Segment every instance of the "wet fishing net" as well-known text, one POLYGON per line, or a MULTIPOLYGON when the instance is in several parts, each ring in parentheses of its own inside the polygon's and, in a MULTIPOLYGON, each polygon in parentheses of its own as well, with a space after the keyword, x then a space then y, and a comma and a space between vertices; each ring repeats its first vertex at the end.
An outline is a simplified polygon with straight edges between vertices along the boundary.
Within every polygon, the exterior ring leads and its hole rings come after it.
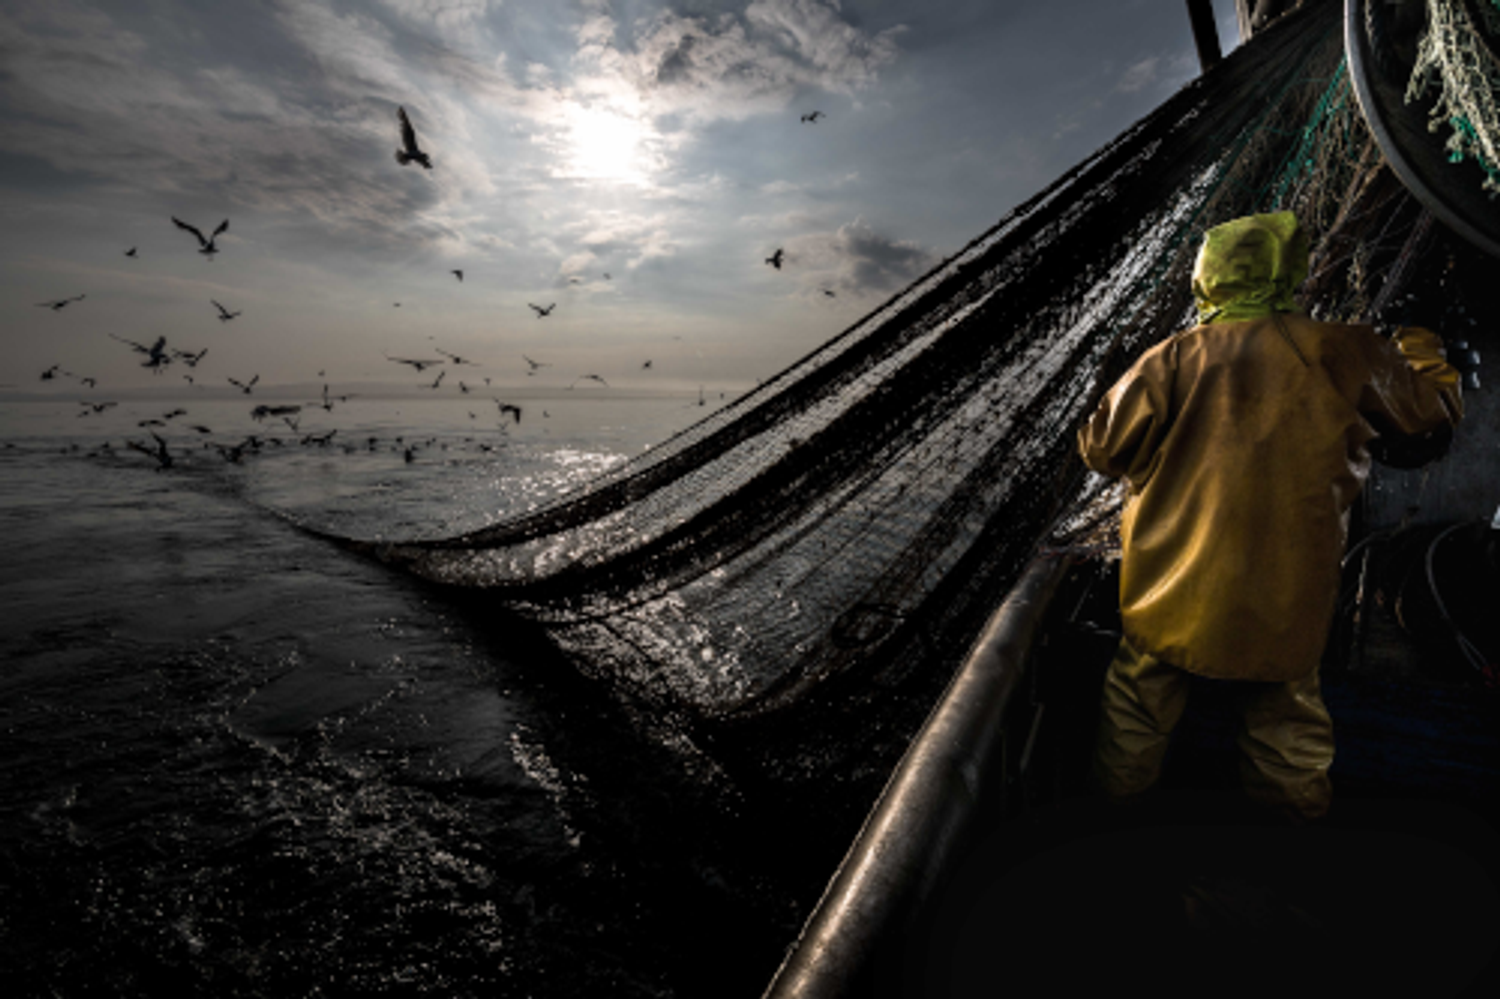
POLYGON ((1446 145, 1453 163, 1472 158, 1484 170, 1484 187, 1493 199, 1500 191, 1500 106, 1495 95, 1500 89, 1500 55, 1496 55, 1500 34, 1500 0, 1426 0, 1427 21, 1406 93, 1408 102, 1437 94, 1430 111, 1430 129, 1437 132, 1446 126, 1451 132, 1446 145))
POLYGON ((1389 301, 1402 267, 1433 227, 1387 170, 1363 123, 1345 71, 1338 4, 1325 1, 1286 15, 917 282, 751 393, 574 494, 456 538, 372 542, 367 550, 430 581, 467 590, 541 627, 576 666, 641 705, 685 746, 723 741, 724 733, 778 730, 783 755, 762 753, 751 770, 823 778, 846 763, 879 782, 1037 546, 1106 544, 1120 494, 1085 471, 1075 452, 1075 431, 1103 391, 1145 347, 1193 322, 1189 275, 1202 231, 1238 215, 1284 209, 1296 211, 1315 240, 1309 303, 1320 318, 1362 318, 1389 301))

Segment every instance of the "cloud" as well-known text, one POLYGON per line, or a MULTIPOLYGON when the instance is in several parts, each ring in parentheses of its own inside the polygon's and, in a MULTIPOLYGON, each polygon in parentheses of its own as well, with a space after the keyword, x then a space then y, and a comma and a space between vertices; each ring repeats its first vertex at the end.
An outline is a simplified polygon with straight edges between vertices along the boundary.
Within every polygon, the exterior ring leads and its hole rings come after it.
POLYGON ((899 26, 871 35, 844 21, 836 5, 812 0, 755 0, 740 15, 691 16, 666 10, 634 27, 634 37, 624 50, 614 46, 615 26, 602 16, 592 18, 580 34, 579 67, 590 67, 598 74, 628 81, 657 115, 685 114, 704 120, 737 119, 786 107, 800 88, 850 94, 873 83, 879 70, 898 58, 896 38, 905 29, 899 26))
POLYGON ((830 233, 807 234, 786 242, 787 265, 803 276, 806 287, 831 288, 857 295, 895 290, 905 286, 937 264, 940 258, 937 254, 913 242, 896 240, 877 232, 861 216, 830 233))
POLYGON ((1139 61, 1127 67, 1116 85, 1116 90, 1126 93, 1134 93, 1144 89, 1157 79, 1159 65, 1161 61, 1159 57, 1153 56, 1139 61))

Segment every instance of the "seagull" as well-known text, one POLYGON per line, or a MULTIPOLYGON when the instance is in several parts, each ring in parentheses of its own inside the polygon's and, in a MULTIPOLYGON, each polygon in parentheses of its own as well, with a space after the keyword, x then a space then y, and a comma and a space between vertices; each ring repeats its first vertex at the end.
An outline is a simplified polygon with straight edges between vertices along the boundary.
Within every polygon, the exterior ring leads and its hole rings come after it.
POLYGON ((598 382, 608 388, 607 382, 600 376, 593 374, 586 374, 578 377, 569 387, 570 391, 576 385, 578 381, 585 380, 593 380, 598 382))
POLYGON ((832 289, 828 289, 824 288, 826 289, 822 289, 824 295, 828 297, 836 297, 835 293, 832 289))
POLYGON ((523 359, 529 365, 528 376, 534 375, 537 369, 546 366, 550 366, 550 362, 537 362, 522 354, 523 359))
POLYGON ((159 336, 152 346, 148 347, 137 342, 109 334, 112 338, 130 345, 137 351, 148 354, 148 359, 141 364, 143 366, 152 368, 155 373, 159 373, 160 369, 171 362, 165 351, 165 336, 159 336))
POLYGON ((419 372, 430 366, 434 366, 445 362, 439 360, 415 359, 407 359, 391 357, 389 355, 385 355, 387 359, 397 363, 401 363, 411 365, 419 372))
POLYGON ((212 429, 200 424, 189 425, 189 428, 201 434, 209 434, 213 433, 212 429))
POLYGON ((167 449, 166 442, 153 431, 150 432, 158 447, 154 450, 133 440, 127 440, 127 445, 134 449, 157 459, 158 463, 158 471, 172 467, 172 459, 167 449))
POLYGON ((556 306, 555 302, 544 308, 531 303, 527 303, 536 312, 539 318, 547 317, 556 306))
POLYGON ((79 377, 80 383, 90 388, 96 387, 97 381, 94 377, 79 377))
POLYGON ((403 165, 415 161, 426 169, 432 169, 432 164, 428 155, 418 148, 414 130, 404 108, 398 106, 398 113, 401 129, 402 148, 395 151, 395 158, 398 163, 403 165))
POLYGON ((283 422, 287 424, 294 433, 300 432, 300 417, 283 416, 282 418, 283 422))
POLYGON ((200 243, 200 253, 206 255, 210 261, 218 251, 214 243, 217 237, 228 229, 229 223, 226 218, 213 232, 209 238, 205 238, 200 230, 193 226, 181 221, 174 216, 172 220, 176 226, 195 235, 200 243))
POLYGON ((258 421, 268 416, 283 416, 300 413, 301 405, 285 405, 275 406, 264 404, 255 406, 251 413, 252 418, 258 421))
POLYGON ((128 250, 124 253, 125 256, 133 258, 137 256, 137 247, 133 247, 128 250))
POLYGON ((460 381, 459 386, 462 393, 467 394, 471 391, 469 388, 464 382, 460 381))
POLYGON ((333 404, 335 400, 342 402, 354 397, 351 393, 339 396, 330 396, 327 384, 324 384, 323 389, 322 402, 309 403, 309 405, 318 405, 326 411, 332 412, 333 404))
POLYGON ((449 272, 456 276, 459 282, 463 282, 463 271, 460 269, 456 269, 449 272))
POLYGON ((605 280, 611 280, 611 275, 607 271, 602 275, 605 280))
POLYGON ((647 360, 642 364, 642 369, 650 369, 654 363, 651 360, 647 360))
POLYGON ((765 262, 772 265, 775 269, 781 270, 784 253, 783 249, 778 248, 771 257, 766 258, 765 262))
POLYGON ((518 405, 500 402, 498 399, 495 399, 500 415, 508 413, 512 414, 516 423, 519 424, 523 410, 518 405))
POLYGON ((220 321, 228 321, 242 314, 240 311, 230 312, 221 304, 214 300, 210 300, 213 305, 218 309, 220 321))
POLYGON ((320 445, 326 445, 337 432, 336 428, 321 435, 310 434, 302 438, 301 444, 306 445, 310 443, 314 443, 320 445))
POLYGON ((112 401, 98 403, 80 402, 80 404, 86 408, 78 413, 79 417, 99 413, 118 404, 112 401))
POLYGON ((190 367, 194 367, 207 354, 207 348, 204 348, 195 354, 190 352, 178 350, 174 348, 171 352, 175 358, 183 360, 190 367))
POLYGON ((246 394, 251 394, 252 387, 258 382, 259 376, 257 373, 248 383, 243 383, 233 378, 227 378, 227 381, 239 388, 246 394))
POLYGON ((451 359, 452 363, 457 364, 467 364, 477 366, 476 362, 460 357, 456 355, 440 349, 433 348, 439 353, 451 359))
POLYGON ((436 389, 446 375, 446 370, 442 370, 429 388, 436 389))
POLYGON ((79 295, 69 298, 57 300, 45 303, 37 303, 37 307, 46 307, 55 311, 59 311, 71 302, 82 300, 86 297, 83 293, 79 295))
POLYGON ((823 112, 817 110, 801 115, 801 121, 805 123, 814 123, 819 119, 826 116, 823 112))
POLYGON ((55 379, 60 370, 60 365, 55 364, 41 373, 40 380, 46 381, 55 379))

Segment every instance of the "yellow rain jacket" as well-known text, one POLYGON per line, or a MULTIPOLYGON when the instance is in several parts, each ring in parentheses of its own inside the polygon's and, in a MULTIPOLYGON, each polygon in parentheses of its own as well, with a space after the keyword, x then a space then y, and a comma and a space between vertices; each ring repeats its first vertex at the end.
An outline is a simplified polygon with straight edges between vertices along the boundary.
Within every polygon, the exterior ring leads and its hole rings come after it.
POLYGON ((1207 232, 1192 280, 1202 324, 1171 336, 1145 353, 1109 392, 1078 437, 1086 465, 1107 476, 1127 476, 1131 491, 1122 519, 1121 607, 1125 634, 1135 648, 1195 674, 1227 679, 1286 681, 1307 676, 1320 661, 1336 601, 1348 512, 1369 472, 1368 442, 1379 434, 1418 434, 1459 421, 1462 411, 1458 373, 1441 358, 1439 337, 1425 329, 1404 329, 1389 341, 1368 326, 1322 323, 1293 312, 1292 291, 1307 275, 1307 241, 1291 212, 1235 220, 1207 232))

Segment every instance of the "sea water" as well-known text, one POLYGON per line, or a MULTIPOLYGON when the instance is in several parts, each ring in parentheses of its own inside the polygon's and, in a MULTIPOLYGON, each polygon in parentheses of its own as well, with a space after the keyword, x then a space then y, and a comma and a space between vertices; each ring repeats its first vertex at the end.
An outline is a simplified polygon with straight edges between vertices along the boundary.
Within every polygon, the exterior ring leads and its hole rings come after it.
POLYGON ((366 398, 254 420, 249 400, 137 399, 94 414, 70 398, 0 402, 0 952, 6 995, 431 996, 758 996, 802 915, 786 893, 759 887, 693 832, 692 798, 661 754, 607 695, 549 652, 545 638, 496 609, 456 609, 414 581, 294 529, 284 516, 362 537, 439 536, 488 524, 574 489, 695 420, 705 411, 690 398, 528 399, 519 423, 493 406, 366 398), (126 441, 155 450, 164 441, 171 468, 126 441))

